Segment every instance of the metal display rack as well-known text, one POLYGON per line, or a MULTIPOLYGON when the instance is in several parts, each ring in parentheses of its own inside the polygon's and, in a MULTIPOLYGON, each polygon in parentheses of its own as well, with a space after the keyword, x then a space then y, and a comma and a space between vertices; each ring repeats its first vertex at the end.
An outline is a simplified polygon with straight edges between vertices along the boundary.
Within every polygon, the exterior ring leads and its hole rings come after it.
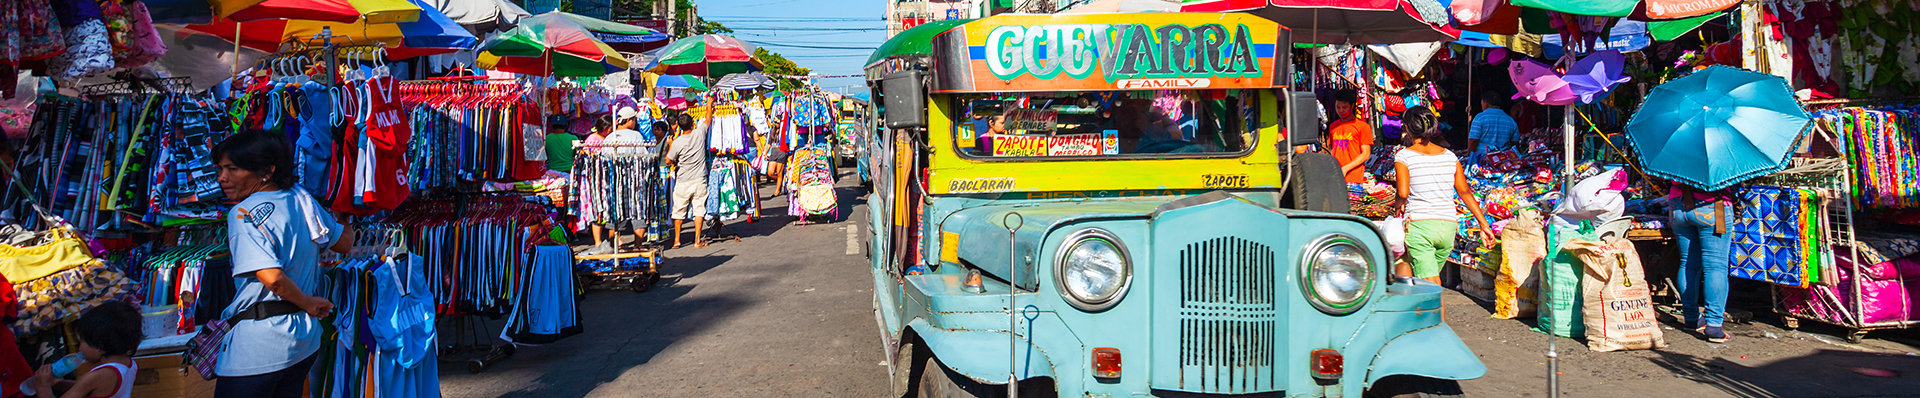
MULTIPOLYGON (((1753 180, 1750 184, 1761 185, 1822 189, 1839 194, 1838 197, 1821 197, 1826 204, 1818 220, 1823 241, 1820 250, 1826 266, 1841 267, 1851 275, 1851 282, 1836 289, 1803 288, 1810 300, 1821 302, 1839 312, 1837 320, 1817 313, 1810 308, 1795 310, 1789 307, 1782 289, 1800 289, 1776 285, 1772 291, 1774 311, 1781 316, 1784 326, 1789 329, 1798 329, 1802 320, 1824 323, 1848 329, 1847 341, 1858 343, 1871 330, 1907 328, 1920 322, 1909 320, 1870 322, 1864 318, 1862 280, 1874 264, 1861 264, 1860 245, 1857 238, 1856 209, 1852 199, 1853 185, 1853 168, 1845 158, 1795 158, 1793 168, 1753 180), (1848 248, 1844 253, 1834 250, 1837 246, 1848 248)), ((1905 280, 1897 280, 1902 286, 1905 280)))

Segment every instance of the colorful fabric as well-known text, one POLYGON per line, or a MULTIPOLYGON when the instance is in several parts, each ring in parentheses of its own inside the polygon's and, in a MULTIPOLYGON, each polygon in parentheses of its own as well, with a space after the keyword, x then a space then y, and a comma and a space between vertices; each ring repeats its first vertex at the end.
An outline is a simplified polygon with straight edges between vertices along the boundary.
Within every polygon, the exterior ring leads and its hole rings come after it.
POLYGON ((1805 223, 1800 192, 1794 189, 1760 186, 1739 187, 1736 194, 1741 204, 1734 223, 1728 226, 1732 237, 1730 263, 1731 276, 1796 287, 1805 287, 1807 282, 1801 239, 1805 223))

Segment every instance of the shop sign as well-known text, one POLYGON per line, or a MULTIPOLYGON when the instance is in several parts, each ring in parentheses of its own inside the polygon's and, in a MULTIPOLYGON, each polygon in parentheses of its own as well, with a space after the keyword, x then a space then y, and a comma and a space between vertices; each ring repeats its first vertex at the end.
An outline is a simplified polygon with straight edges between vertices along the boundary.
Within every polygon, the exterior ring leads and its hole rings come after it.
POLYGON ((955 51, 933 51, 943 55, 967 55, 967 62, 936 63, 946 75, 936 80, 936 92, 972 91, 1158 90, 1179 89, 1268 88, 1275 86, 1276 68, 1284 55, 1281 27, 1270 21, 1245 14, 1157 13, 1151 14, 1036 15, 999 15, 964 25, 935 39, 935 47, 947 47, 955 51))
POLYGON ((1203 187, 1211 189, 1230 188, 1247 188, 1250 176, 1245 174, 1202 174, 1203 187))
POLYGON ((1103 153, 1101 134, 1071 134, 1069 135, 1058 135, 1049 137, 1048 156, 1096 156, 1103 153))
POLYGON ((1049 137, 1041 135, 1003 135, 992 136, 992 152, 994 157, 1026 157, 1049 156, 1049 137))

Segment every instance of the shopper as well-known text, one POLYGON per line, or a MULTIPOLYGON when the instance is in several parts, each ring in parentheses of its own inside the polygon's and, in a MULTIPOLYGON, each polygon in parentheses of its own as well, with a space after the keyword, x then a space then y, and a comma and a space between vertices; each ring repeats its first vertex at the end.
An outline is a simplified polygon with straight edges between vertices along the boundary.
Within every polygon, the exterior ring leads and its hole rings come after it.
POLYGON ((681 236, 684 221, 694 220, 694 247, 704 247, 703 226, 707 211, 705 203, 707 195, 708 159, 707 131, 712 119, 709 111, 706 120, 696 126, 692 115, 680 114, 676 121, 679 128, 679 135, 669 145, 665 156, 675 164, 672 208, 674 248, 684 247, 681 236))
POLYGON ((1507 97, 1496 92, 1490 91, 1482 94, 1479 103, 1484 111, 1474 116, 1470 126, 1468 147, 1473 151, 1470 158, 1476 161, 1487 153, 1509 149, 1519 128, 1514 118, 1507 114, 1504 110, 1508 102, 1507 97))
POLYGON ((345 254, 355 241, 355 231, 328 215, 326 208, 294 184, 292 152, 283 134, 257 130, 230 136, 213 148, 212 154, 219 170, 217 179, 226 197, 240 202, 227 214, 227 230, 237 295, 221 315, 231 323, 215 370, 219 378, 214 391, 217 398, 299 397, 321 345, 322 319, 332 314, 334 304, 318 295, 322 273, 315 257, 324 247, 345 254))
POLYGON ((1338 119, 1329 124, 1328 150, 1341 165, 1347 183, 1362 183, 1366 182, 1364 166, 1369 159, 1374 142, 1373 132, 1369 125, 1358 117, 1355 106, 1358 100, 1358 92, 1352 89, 1342 89, 1334 93, 1334 114, 1338 119))
POLYGON ((1406 147, 1394 155, 1397 180, 1399 207, 1406 221, 1405 245, 1406 249, 1405 261, 1396 266, 1396 274, 1402 282, 1412 282, 1407 278, 1419 278, 1438 284, 1441 267, 1453 249, 1456 236, 1460 230, 1455 203, 1456 199, 1464 201, 1478 225, 1481 238, 1489 241, 1493 240, 1479 202, 1468 185, 1457 156, 1449 150, 1443 133, 1436 128, 1436 116, 1424 107, 1413 107, 1403 114, 1404 130, 1401 143, 1406 147))
POLYGON ((571 172, 575 156, 574 144, 581 138, 567 130, 568 121, 561 115, 554 115, 549 122, 549 127, 545 136, 545 152, 547 156, 546 165, 549 170, 561 173, 564 175, 571 172))
POLYGON ((1686 324, 1712 342, 1724 342, 1729 338, 1722 328, 1728 291, 1729 260, 1731 235, 1727 229, 1728 214, 1733 198, 1725 191, 1706 192, 1675 182, 1667 197, 1673 208, 1670 217, 1681 259, 1676 283, 1686 324))
POLYGON ((79 350, 83 363, 96 365, 70 382, 53 374, 54 363, 43 365, 30 381, 35 397, 77 397, 130 398, 137 368, 132 357, 142 341, 142 316, 132 305, 121 301, 111 301, 86 311, 74 324, 79 342, 79 350), (65 392, 56 395, 57 390, 65 392))

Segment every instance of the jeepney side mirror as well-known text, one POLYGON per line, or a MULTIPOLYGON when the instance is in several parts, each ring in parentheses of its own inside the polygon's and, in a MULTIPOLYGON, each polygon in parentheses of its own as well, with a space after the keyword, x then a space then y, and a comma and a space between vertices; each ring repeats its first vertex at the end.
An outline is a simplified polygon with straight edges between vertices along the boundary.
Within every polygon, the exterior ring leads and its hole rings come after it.
POLYGON ((915 70, 907 70, 892 73, 883 77, 881 88, 884 94, 882 98, 885 122, 888 128, 897 129, 926 127, 926 101, 925 76, 923 72, 915 70))
POLYGON ((1312 92, 1290 92, 1288 98, 1288 111, 1286 115, 1288 119, 1287 140, 1289 146, 1286 150, 1291 153, 1293 147, 1318 144, 1321 133, 1318 119, 1319 115, 1318 102, 1312 92))

